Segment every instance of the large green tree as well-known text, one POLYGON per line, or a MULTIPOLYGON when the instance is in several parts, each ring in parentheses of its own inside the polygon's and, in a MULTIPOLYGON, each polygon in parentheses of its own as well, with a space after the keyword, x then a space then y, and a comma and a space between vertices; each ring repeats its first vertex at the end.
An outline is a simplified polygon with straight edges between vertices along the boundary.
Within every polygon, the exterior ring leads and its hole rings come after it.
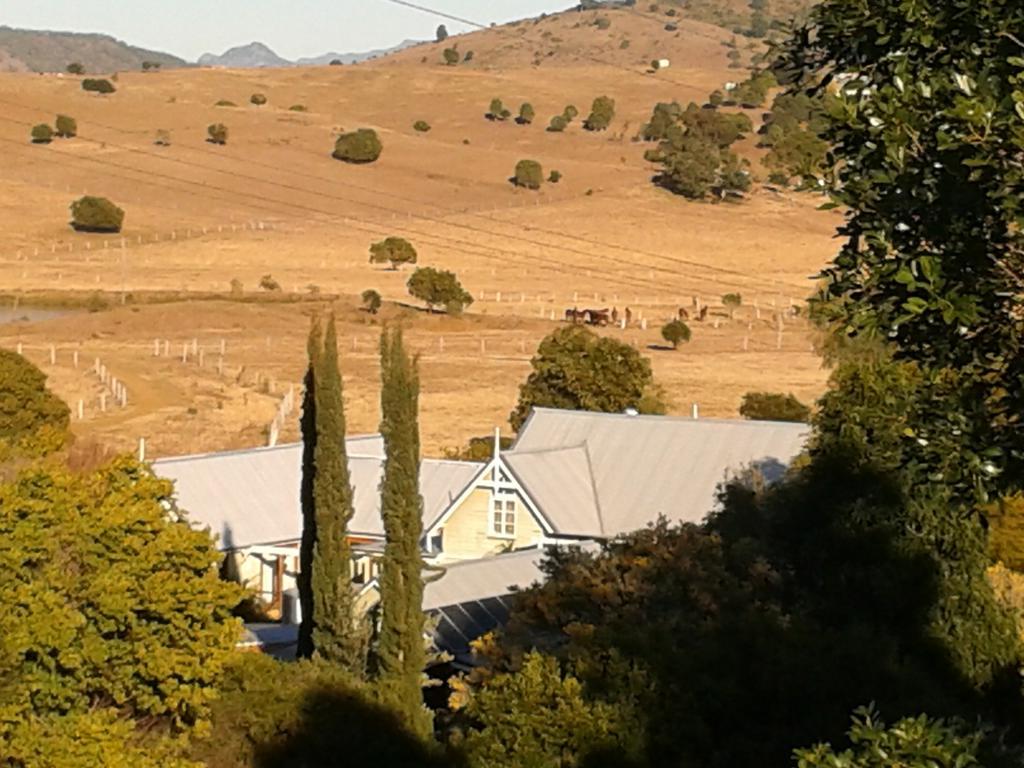
POLYGON ((230 613, 241 597, 241 589, 219 579, 216 565, 220 559, 208 532, 193 530, 185 520, 178 520, 169 482, 155 478, 146 467, 122 458, 87 476, 50 468, 29 469, 0 487, 0 581, 0 713, 0 754, 15 761, 8 765, 149 765, 126 757, 141 734, 188 730, 205 725, 221 674, 241 634, 240 624, 230 613), (58 755, 72 752, 72 744, 82 747, 81 763, 58 755), (94 749, 107 752, 106 759, 89 758, 94 749))
POLYGON ((46 453, 63 445, 68 438, 69 412, 68 406, 46 387, 46 376, 39 368, 22 356, 10 350, 0 349, 0 455, 9 452, 38 454, 46 453))
POLYGON ((571 326, 554 331, 542 341, 531 363, 533 370, 520 389, 519 400, 508 419, 514 430, 518 431, 534 406, 617 413, 633 408, 646 412, 659 412, 663 409, 654 392, 650 362, 632 347, 612 338, 599 336, 586 328, 571 326))
POLYGON ((299 596, 301 615, 297 644, 297 654, 299 658, 311 658, 314 650, 312 635, 314 605, 312 587, 313 555, 317 538, 315 497, 317 425, 316 406, 316 374, 322 349, 322 328, 319 318, 314 315, 307 341, 307 368, 305 374, 300 428, 303 444, 300 496, 303 524, 300 545, 300 569, 296 579, 299 596))
POLYGON ((417 362, 406 352, 401 329, 383 331, 380 344, 382 385, 380 431, 383 436, 386 456, 381 487, 381 508, 386 540, 380 579, 381 616, 377 652, 381 690, 384 701, 401 713, 404 722, 413 732, 424 735, 431 731, 431 716, 423 705, 422 688, 426 657, 424 633, 425 617, 422 610, 423 590, 423 563, 420 546, 423 503, 419 488, 420 442, 418 423, 419 376, 417 362))
POLYGON ((311 547, 308 582, 304 577, 302 584, 308 591, 312 614, 308 622, 308 640, 303 636, 303 653, 342 667, 356 679, 365 673, 367 640, 361 617, 356 615, 352 585, 351 546, 348 539, 348 525, 353 513, 353 496, 345 444, 346 432, 342 380, 339 368, 335 320, 332 314, 328 319, 319 350, 319 325, 315 322, 310 335, 310 364, 313 382, 313 417, 310 424, 315 432, 312 450, 312 466, 304 465, 304 510, 312 510, 313 536, 304 531, 304 546, 311 547), (306 479, 310 468, 312 473, 311 483, 306 479))

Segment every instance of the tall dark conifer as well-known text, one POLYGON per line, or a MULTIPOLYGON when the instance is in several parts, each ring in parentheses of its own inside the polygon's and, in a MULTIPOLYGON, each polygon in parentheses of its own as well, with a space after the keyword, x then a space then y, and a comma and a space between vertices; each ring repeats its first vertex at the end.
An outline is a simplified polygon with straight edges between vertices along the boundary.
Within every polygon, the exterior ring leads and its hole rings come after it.
POLYGON ((426 659, 424 641, 425 619, 422 610, 423 588, 423 564, 420 547, 422 531, 422 500, 419 490, 420 446, 418 424, 418 403, 419 385, 417 365, 405 351, 401 330, 385 331, 381 339, 381 431, 384 441, 386 458, 381 486, 381 507, 386 539, 380 582, 382 612, 378 650, 378 659, 382 691, 412 731, 425 736, 431 732, 431 717, 422 700, 422 680, 426 659))
POLYGON ((316 539, 316 524, 314 490, 316 471, 314 460, 317 441, 316 418, 316 393, 315 374, 322 346, 322 330, 318 318, 313 318, 307 344, 308 365, 304 380, 304 390, 300 425, 303 443, 302 474, 300 492, 303 526, 300 548, 300 570, 297 580, 301 613, 301 621, 298 638, 297 653, 300 658, 310 658, 313 653, 312 629, 313 625, 313 600, 311 579, 314 547, 316 539))

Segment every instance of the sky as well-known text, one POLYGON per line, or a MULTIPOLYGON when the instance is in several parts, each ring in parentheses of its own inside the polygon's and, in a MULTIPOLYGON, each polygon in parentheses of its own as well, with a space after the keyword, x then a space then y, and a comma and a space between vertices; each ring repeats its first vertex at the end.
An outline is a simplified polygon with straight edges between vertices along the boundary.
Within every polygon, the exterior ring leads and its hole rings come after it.
MULTIPOLYGON (((96 0, 81 3, 71 0, 6 0, 0 14, 0 24, 21 28, 104 33, 141 47, 171 53, 193 62, 206 51, 219 54, 228 48, 260 40, 286 59, 318 55, 328 52, 348 53, 390 47, 406 39, 433 39, 438 24, 445 23, 451 35, 472 29, 465 25, 383 0, 159 0, 96 0)), ((481 23, 501 22, 562 10, 574 4, 571 0, 413 0, 416 4, 481 23)))

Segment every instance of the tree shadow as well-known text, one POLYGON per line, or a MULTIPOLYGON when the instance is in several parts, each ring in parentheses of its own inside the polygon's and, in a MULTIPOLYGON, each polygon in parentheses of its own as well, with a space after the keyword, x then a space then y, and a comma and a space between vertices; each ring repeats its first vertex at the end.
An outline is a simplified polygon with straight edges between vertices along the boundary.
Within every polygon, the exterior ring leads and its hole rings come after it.
POLYGON ((427 745, 406 730, 394 713, 383 707, 367 701, 362 695, 326 686, 312 689, 300 702, 298 722, 286 734, 268 733, 265 741, 255 746, 253 768, 328 768, 364 765, 385 768, 397 767, 406 768, 458 768, 464 764, 458 755, 446 755, 432 745, 427 745))

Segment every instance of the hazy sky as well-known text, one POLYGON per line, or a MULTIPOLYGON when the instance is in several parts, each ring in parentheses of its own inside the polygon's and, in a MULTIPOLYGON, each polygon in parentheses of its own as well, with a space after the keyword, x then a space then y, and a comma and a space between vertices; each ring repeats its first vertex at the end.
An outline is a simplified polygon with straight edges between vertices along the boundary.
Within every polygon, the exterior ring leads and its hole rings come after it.
MULTIPOLYGON (((317 55, 330 51, 345 53, 388 47, 407 39, 432 39, 438 23, 445 23, 451 33, 469 30, 464 25, 382 0, 160 0, 92 0, 83 3, 72 0, 6 0, 0 15, 0 23, 12 27, 106 33, 138 46, 172 53, 192 61, 205 52, 222 53, 226 48, 255 41, 264 42, 286 59, 317 55)), ((575 3, 570 0, 417 0, 417 4, 482 23, 499 22, 567 8, 575 3)))

